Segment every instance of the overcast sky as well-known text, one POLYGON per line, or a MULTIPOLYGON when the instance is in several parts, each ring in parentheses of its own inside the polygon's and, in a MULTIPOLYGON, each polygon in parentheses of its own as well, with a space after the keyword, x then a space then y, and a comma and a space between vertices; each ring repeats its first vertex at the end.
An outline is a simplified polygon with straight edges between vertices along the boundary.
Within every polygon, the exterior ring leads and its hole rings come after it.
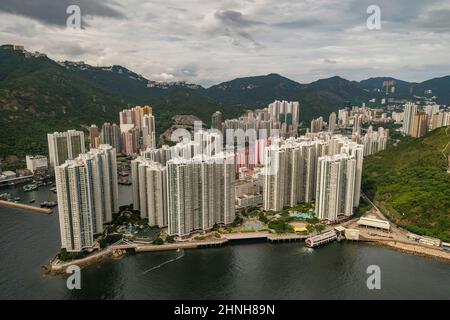
POLYGON ((336 75, 352 80, 360 80, 375 76, 391 76, 410 81, 420 81, 439 76, 450 75, 450 0, 444 0, 213 0, 0 0, 0 43, 16 43, 25 45, 28 50, 44 52, 56 60, 81 60, 93 65, 122 65, 152 80, 166 81, 183 80, 207 86, 239 77, 272 73, 277 73, 303 83, 336 75), (82 30, 71 30, 66 27, 66 8, 72 4, 79 4, 82 14, 82 30), (367 30, 367 6, 377 4, 381 9, 381 30, 367 30))

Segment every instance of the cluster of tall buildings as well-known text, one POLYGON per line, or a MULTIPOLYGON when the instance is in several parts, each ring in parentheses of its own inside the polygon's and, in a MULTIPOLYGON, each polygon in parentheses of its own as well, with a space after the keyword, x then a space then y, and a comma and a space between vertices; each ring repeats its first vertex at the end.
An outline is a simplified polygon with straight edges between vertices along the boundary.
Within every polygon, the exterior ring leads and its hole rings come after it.
POLYGON ((110 145, 117 150, 115 151, 121 154, 122 150, 122 137, 120 128, 117 124, 113 123, 114 124, 108 123, 104 123, 102 126, 100 134, 100 143, 102 144, 106 144, 110 145))
POLYGON ((359 206, 363 159, 364 155, 363 146, 350 140, 349 138, 327 132, 311 133, 304 136, 279 141, 266 148, 266 169, 264 185, 264 210, 271 211, 279 211, 286 207, 292 207, 299 203, 316 201, 316 209, 318 218, 323 220, 336 221, 338 215, 342 214, 348 216, 352 214, 353 208, 359 206), (334 200, 336 208, 329 206, 330 198, 334 200), (339 184, 339 193, 336 193, 335 184, 339 184))
POLYGON ((119 210, 116 152, 132 155, 140 154, 131 164, 134 208, 140 212, 142 218, 148 219, 149 225, 167 229, 168 235, 186 237, 194 232, 211 230, 215 225, 229 225, 235 220, 236 205, 241 208, 262 204, 265 211, 279 211, 286 207, 292 207, 299 203, 315 202, 317 218, 335 223, 340 217, 352 216, 354 208, 359 206, 363 160, 364 155, 373 154, 386 148, 388 131, 381 128, 374 132, 371 126, 365 135, 360 135, 362 124, 377 117, 376 110, 364 108, 343 109, 330 115, 326 132, 321 131, 326 127, 322 117, 312 121, 310 132, 303 136, 298 137, 299 111, 299 102, 276 101, 263 110, 249 111, 241 118, 223 121, 221 111, 212 114, 212 131, 198 130, 193 133, 193 140, 180 142, 173 146, 166 145, 156 149, 155 122, 151 107, 137 107, 120 112, 120 125, 105 123, 100 130, 93 124, 89 130, 90 151, 86 153, 84 149, 84 133, 76 131, 48 134, 50 161, 55 169, 60 215, 62 247, 71 252, 92 248, 95 234, 103 233, 104 225, 112 221, 112 213, 119 210), (333 134, 338 128, 354 126, 352 138, 333 134), (241 184, 234 183, 239 174, 241 184), (231 144, 226 135, 231 132, 231 144))
POLYGON ((437 128, 448 126, 450 125, 450 112, 445 112, 441 110, 436 113, 434 113, 431 117, 430 128, 433 130, 437 128))
POLYGON ((161 227, 168 227, 168 235, 184 237, 195 231, 206 231, 212 229, 217 224, 227 225, 235 220, 234 192, 235 170, 234 155, 229 153, 220 153, 213 155, 199 155, 184 153, 192 144, 188 146, 179 146, 179 150, 173 151, 166 150, 146 152, 132 162, 132 169, 134 204, 135 208, 141 211, 141 217, 148 218, 149 224, 161 227), (168 155, 164 158, 158 158, 158 155, 168 155), (160 159, 163 163, 155 161, 160 159))
POLYGON ((323 117, 319 117, 311 121, 310 130, 311 133, 317 133, 325 130, 334 133, 336 130, 341 129, 352 128, 353 134, 361 135, 363 124, 372 122, 383 123, 390 122, 393 120, 385 113, 381 113, 380 110, 366 107, 364 103, 361 107, 354 106, 351 108, 346 108, 338 110, 338 112, 333 112, 329 115, 328 122, 325 122, 323 117))
POLYGON ((435 104, 425 105, 421 111, 418 105, 409 102, 404 105, 403 127, 403 131, 405 135, 409 135, 413 137, 420 137, 426 134, 429 130, 433 130, 441 127, 450 125, 450 112, 446 112, 442 110, 440 106, 435 104))
POLYGON ((379 121, 386 115, 382 114, 380 115, 378 110, 376 109, 366 107, 364 103, 361 107, 354 106, 350 109, 347 108, 338 110, 338 114, 337 127, 345 128, 351 126, 353 127, 353 133, 360 134, 362 124, 370 122, 379 121))
POLYGON ((108 145, 101 145, 96 149, 92 149, 87 153, 82 153, 75 158, 55 167, 55 177, 59 209, 59 216, 62 247, 69 252, 77 252, 94 247, 94 235, 102 233, 105 224, 112 221, 112 213, 119 211, 116 153, 115 149, 108 145))
POLYGON ((372 126, 369 126, 366 134, 361 136, 362 135, 353 135, 353 140, 363 145, 364 147, 364 156, 368 156, 382 151, 386 149, 389 135, 389 130, 379 127, 377 131, 374 131, 372 126))
POLYGON ((119 152, 128 155, 133 155, 138 154, 140 150, 156 147, 156 137, 155 116, 154 118, 152 107, 148 106, 142 107, 138 106, 131 109, 125 109, 119 113, 120 125, 108 123, 104 123, 100 131, 97 126, 92 125, 89 130, 90 148, 94 148, 101 144, 108 144, 112 146, 119 152))
MULTIPOLYGON (((238 119, 233 119, 225 120, 222 124, 222 130, 232 129, 234 130, 241 129, 245 131, 251 129, 255 129, 259 135, 261 129, 265 129, 267 133, 266 138, 272 135, 272 130, 278 130, 280 136, 287 137, 296 136, 298 132, 300 110, 300 106, 299 102, 278 101, 278 100, 268 106, 267 108, 250 111, 238 119)), ((219 114, 215 113, 213 116, 213 123, 215 128, 219 128, 215 119, 219 119, 219 114)))
POLYGON ((152 148, 156 148, 155 125, 155 119, 152 113, 152 107, 148 106, 142 107, 137 106, 131 109, 126 109, 119 113, 121 134, 122 134, 122 152, 128 155, 137 154, 141 149, 152 148))
POLYGON ((311 123, 310 132, 313 133, 317 133, 322 131, 324 127, 324 122, 323 117, 319 117, 317 118, 312 120, 311 123))

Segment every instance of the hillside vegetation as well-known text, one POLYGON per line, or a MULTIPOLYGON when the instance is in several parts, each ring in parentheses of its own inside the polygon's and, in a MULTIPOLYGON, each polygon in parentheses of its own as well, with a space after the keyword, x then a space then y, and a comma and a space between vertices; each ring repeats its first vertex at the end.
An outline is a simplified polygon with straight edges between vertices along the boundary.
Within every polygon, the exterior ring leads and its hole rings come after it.
MULTIPOLYGON (((264 108, 270 103, 277 99, 301 101, 300 120, 308 124, 313 117, 324 116, 326 120, 330 113, 342 107, 354 105, 373 97, 378 98, 380 94, 373 90, 382 85, 383 77, 360 82, 351 81, 338 77, 324 79, 308 84, 302 84, 277 74, 234 79, 205 89, 198 85, 177 83, 166 86, 148 86, 148 79, 122 66, 100 67, 70 62, 58 63, 46 57, 28 57, 23 53, 0 46, 0 140, 0 160, 12 156, 23 159, 26 154, 47 153, 46 133, 50 132, 71 129, 82 129, 94 124, 100 126, 105 122, 118 122, 118 111, 136 105, 152 105, 156 117, 157 135, 161 134, 171 126, 173 115, 194 115, 200 118, 204 123, 209 124, 213 112, 220 110, 225 118, 237 117, 246 109, 264 108)), ((412 92, 420 94, 426 89, 431 89, 440 96, 447 97, 449 76, 425 81, 416 92, 417 83, 399 82, 399 87, 404 87, 405 97, 412 92)))
POLYGON ((446 172, 449 166, 448 157, 450 153, 450 127, 435 130, 421 138, 402 142, 398 147, 391 146, 386 151, 369 157, 365 160, 363 176, 363 189, 368 196, 377 201, 389 212, 390 219, 414 233, 437 237, 445 241, 450 241, 450 174, 446 172))

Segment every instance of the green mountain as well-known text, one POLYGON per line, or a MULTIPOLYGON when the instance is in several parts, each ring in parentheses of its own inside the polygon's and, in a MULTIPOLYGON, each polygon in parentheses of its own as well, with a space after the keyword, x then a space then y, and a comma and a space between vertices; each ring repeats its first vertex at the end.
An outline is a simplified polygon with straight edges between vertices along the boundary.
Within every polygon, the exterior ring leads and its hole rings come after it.
POLYGON ((371 198, 378 202, 382 208, 384 207, 390 219, 414 233, 437 237, 450 242, 450 173, 446 173, 450 164, 450 127, 437 129, 418 139, 413 139, 400 143, 397 147, 391 146, 385 151, 369 157, 365 161, 363 175, 363 190, 371 198))
POLYGON ((0 110, 2 114, 0 118, 0 159, 12 156, 23 158, 28 153, 47 153, 47 133, 61 130, 74 129, 82 130, 93 124, 100 126, 105 122, 118 122, 118 112, 129 106, 151 104, 154 108, 158 133, 164 132, 171 124, 171 118, 177 114, 195 114, 207 124, 210 120, 211 114, 218 110, 224 110, 224 117, 236 117, 243 109, 233 106, 229 108, 205 95, 201 86, 183 83, 149 86, 149 81, 127 69, 119 66, 107 67, 94 67, 81 63, 66 62, 58 63, 44 56, 35 56, 25 52, 15 51, 7 47, 0 47, 0 110))
POLYGON ((422 88, 422 90, 432 90, 432 94, 438 97, 438 102, 443 104, 450 105, 450 76, 444 76, 446 77, 435 78, 425 81, 420 84, 422 88))
POLYGON ((316 117, 321 116, 327 117, 330 113, 350 104, 356 101, 364 101, 369 97, 368 92, 361 88, 358 83, 352 82, 339 77, 334 77, 317 81, 310 84, 302 84, 276 74, 270 74, 265 76, 261 76, 241 78, 219 84, 206 89, 206 94, 210 97, 225 104, 232 105, 238 105, 249 108, 261 108, 266 106, 275 100, 295 100, 301 102, 301 109, 300 116, 301 120, 308 121, 316 117))
POLYGON ((389 95, 389 97, 400 99, 411 99, 415 96, 427 96, 429 97, 436 96, 439 104, 450 105, 450 76, 445 76, 443 77, 435 78, 419 83, 405 81, 389 77, 381 77, 371 78, 359 82, 360 86, 365 89, 376 97, 384 96, 384 91, 378 92, 376 91, 382 89, 383 82, 391 80, 395 82, 395 92, 389 95), (432 90, 431 94, 425 91, 432 90))
POLYGON ((27 56, 23 53, 0 49, 0 110, 2 115, 0 119, 0 156, 14 155, 22 157, 27 153, 46 153, 46 133, 70 128, 79 129, 83 126, 87 126, 101 119, 105 121, 114 121, 121 106, 120 98, 111 93, 98 89, 78 75, 67 70, 53 61, 45 57, 39 57, 27 56))
MULTIPOLYGON (((209 125, 211 113, 221 109, 225 118, 237 117, 245 110, 265 107, 275 100, 296 100, 301 102, 300 120, 308 122, 313 118, 320 116, 328 117, 330 113, 342 107, 367 100, 374 96, 373 89, 381 85, 383 77, 359 82, 349 81, 339 77, 320 80, 309 84, 302 84, 276 74, 236 79, 207 88, 197 85, 180 82, 174 83, 160 83, 152 82, 140 75, 121 66, 95 67, 83 63, 67 62, 58 63, 44 56, 17 51, 7 46, 0 46, 0 126, 0 159, 12 155, 22 158, 28 153, 47 153, 46 133, 50 132, 69 129, 83 129, 94 123, 100 126, 105 122, 118 122, 118 112, 126 107, 149 104, 153 106, 157 125, 157 134, 161 133, 171 126, 171 118, 178 114, 193 114, 209 125)), ((449 76, 424 82, 423 88, 429 88, 447 97, 449 76)))
POLYGON ((270 103, 277 99, 280 100, 290 100, 298 92, 303 88, 299 83, 276 74, 269 74, 269 75, 239 78, 210 87, 206 91, 207 95, 216 100, 231 105, 243 105, 250 108, 251 107, 265 107, 270 103))

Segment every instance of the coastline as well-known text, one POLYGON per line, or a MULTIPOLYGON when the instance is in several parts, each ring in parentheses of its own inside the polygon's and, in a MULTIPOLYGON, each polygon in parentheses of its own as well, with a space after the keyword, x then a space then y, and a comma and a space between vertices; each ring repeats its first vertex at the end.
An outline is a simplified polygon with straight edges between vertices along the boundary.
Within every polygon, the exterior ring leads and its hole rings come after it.
MULTIPOLYGON (((269 233, 256 233, 252 236, 248 233, 239 236, 238 234, 228 235, 224 235, 221 239, 205 241, 190 241, 159 245, 130 245, 112 246, 83 258, 67 262, 63 262, 54 259, 47 265, 44 268, 47 274, 55 276, 66 273, 66 269, 72 265, 76 265, 81 268, 87 267, 96 263, 104 261, 111 258, 120 258, 131 252, 135 254, 152 252, 173 251, 181 249, 200 249, 220 247, 234 241, 251 240, 257 239, 266 240, 267 244, 290 243, 300 241, 304 242, 305 236, 291 235, 292 236, 283 235, 276 235, 269 233)), ((380 239, 374 239, 370 240, 361 240, 357 242, 383 247, 417 256, 431 258, 450 263, 450 253, 438 249, 416 244, 399 241, 380 239)))
POLYGON ((400 252, 406 253, 411 255, 430 258, 438 260, 445 262, 450 263, 450 252, 446 252, 436 248, 427 247, 422 245, 409 243, 398 241, 391 241, 382 240, 378 241, 371 241, 365 242, 371 245, 383 247, 400 252))

